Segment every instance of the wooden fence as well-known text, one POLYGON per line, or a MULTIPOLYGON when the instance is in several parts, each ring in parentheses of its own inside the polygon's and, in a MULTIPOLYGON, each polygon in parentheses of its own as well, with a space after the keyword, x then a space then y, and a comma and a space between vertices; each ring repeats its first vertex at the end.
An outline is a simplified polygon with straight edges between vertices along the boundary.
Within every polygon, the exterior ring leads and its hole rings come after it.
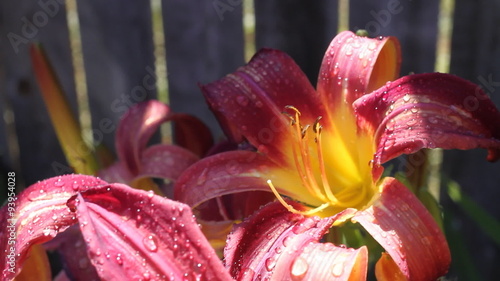
MULTIPOLYGON (((3 176, 8 171, 17 171, 19 185, 28 185, 36 181, 65 172, 65 162, 33 76, 28 53, 29 43, 37 41, 43 44, 76 111, 75 85, 64 0, 2 0, 0 4, 0 110, 3 120, 0 124, 0 169, 3 176)), ((113 148, 114 130, 103 126, 102 122, 118 122, 119 118, 132 103, 156 97, 157 90, 153 83, 156 79, 151 5, 149 1, 105 0, 78 1, 83 55, 95 140, 113 148)), ((197 82, 206 83, 221 77, 244 63, 247 36, 243 27, 243 0, 212 0, 206 1, 162 0, 168 84, 172 108, 176 111, 194 114, 209 124, 217 137, 221 134, 198 89, 197 82)), ((264 46, 280 49, 290 54, 304 70, 314 85, 324 50, 337 31, 338 1, 299 1, 255 0, 254 7, 256 49, 264 46)), ((403 62, 401 74, 429 72, 434 71, 440 2, 432 0, 396 0, 382 1, 352 0, 350 4, 349 27, 352 31, 359 28, 367 29, 371 36, 393 35, 401 39, 403 62)), ((453 18, 453 34, 451 43, 450 72, 481 85, 500 108, 500 1, 478 1, 456 0, 453 18)), ((464 191, 499 220, 500 213, 500 163, 486 163, 484 151, 476 150, 464 152, 448 151, 444 157, 444 172, 462 185, 464 191)), ((443 205, 457 217, 453 222, 456 229, 462 231, 464 241, 474 241, 463 246, 474 254, 472 263, 485 279, 500 275, 500 249, 481 233, 473 222, 443 195, 443 205)))

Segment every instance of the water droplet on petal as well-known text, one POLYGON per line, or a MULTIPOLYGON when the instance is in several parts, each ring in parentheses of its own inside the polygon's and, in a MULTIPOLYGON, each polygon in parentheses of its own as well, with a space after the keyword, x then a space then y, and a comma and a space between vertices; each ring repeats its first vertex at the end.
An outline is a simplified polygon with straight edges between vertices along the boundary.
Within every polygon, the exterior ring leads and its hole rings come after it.
POLYGON ((76 191, 78 190, 80 186, 78 182, 79 181, 74 181, 72 185, 72 189, 75 191, 76 191))
POLYGON ((339 262, 341 263, 335 263, 337 264, 333 265, 332 270, 331 272, 333 276, 338 277, 339 277, 343 274, 344 268, 344 262, 339 262))
POLYGON ((243 106, 247 106, 249 102, 249 99, 245 96, 237 96, 236 100, 239 105, 243 106))
POLYGON ((248 280, 253 280, 254 274, 255 276, 255 272, 254 270, 250 268, 246 268, 243 272, 243 276, 246 277, 243 279, 248 280))
POLYGON ((410 96, 407 94, 406 93, 404 97, 403 98, 404 103, 405 102, 409 102, 410 100, 410 96))
POLYGON ((265 264, 265 266, 268 271, 272 271, 276 265, 276 259, 273 257, 266 259, 265 264))
POLYGON ((147 196, 149 197, 147 198, 152 198, 154 195, 154 191, 153 190, 149 190, 147 196))
POLYGON ((158 249, 158 240, 155 234, 150 234, 143 239, 143 244, 146 248, 148 250, 152 252, 156 252, 158 249))
POLYGON ((293 262, 292 266, 291 271, 292 280, 302 280, 302 279, 306 274, 308 270, 308 266, 309 267, 307 262, 304 258, 300 257, 299 257, 293 262))

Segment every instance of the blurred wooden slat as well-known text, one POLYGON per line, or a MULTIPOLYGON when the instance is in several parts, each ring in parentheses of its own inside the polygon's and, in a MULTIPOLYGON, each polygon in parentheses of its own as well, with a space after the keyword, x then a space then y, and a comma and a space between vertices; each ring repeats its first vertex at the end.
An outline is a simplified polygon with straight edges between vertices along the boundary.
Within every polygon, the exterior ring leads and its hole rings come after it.
MULTIPOLYGON (((5 76, 5 82, 1 86, 4 97, 12 107, 15 117, 15 126, 20 148, 20 170, 18 174, 18 181, 22 181, 21 175, 27 185, 39 180, 56 175, 63 170, 68 171, 67 165, 53 130, 40 94, 32 73, 28 49, 30 42, 40 41, 45 47, 50 58, 74 109, 75 109, 74 86, 73 80, 65 12, 64 7, 56 1, 47 1, 51 5, 42 6, 36 2, 24 0, 20 1, 8 0, 0 2, 0 8, 2 12, 0 28, 0 49, 1 63, 0 67, 5 76)), ((1 136, 4 140, 6 136, 1 136)))
POLYGON ((88 89, 89 105, 92 116, 92 122, 94 141, 98 144, 102 142, 110 149, 114 149, 114 135, 119 119, 132 104, 156 97, 156 82, 152 35, 151 12, 149 1, 129 1, 117 0, 105 1, 92 0, 88 1, 77 1, 80 22, 82 45, 88 89))
POLYGON ((214 118, 205 103, 197 83, 208 83, 220 78, 233 71, 244 63, 244 52, 242 18, 242 4, 237 1, 224 1, 220 0, 212 1, 192 2, 181 0, 165 0, 161 3, 163 7, 164 27, 166 36, 167 70, 168 74, 169 94, 173 110, 192 114, 198 117, 208 124, 218 137, 222 136, 214 118))
POLYGON ((350 25, 352 30, 362 29, 366 29, 371 37, 382 36, 396 36, 401 43, 403 60, 401 70, 401 75, 406 75, 411 72, 420 73, 434 71, 436 39, 437 33, 437 19, 439 7, 439 1, 432 0, 412 1, 397 1, 393 0, 389 1, 352 0, 350 7, 350 25))
MULTIPOLYGON (((499 40, 500 36, 498 11, 500 11, 500 1, 475 1, 457 0, 455 10, 454 33, 453 32, 450 72, 458 75, 480 85, 496 104, 497 108, 500 108, 500 47, 499 40)), ((500 162, 490 163, 485 161, 486 151, 478 150, 464 152, 460 151, 450 151, 445 153, 444 170, 453 179, 460 183, 464 193, 470 196, 491 214, 500 221, 500 206, 495 198, 500 198, 500 162)), ((500 249, 479 231, 474 223, 458 209, 453 209, 454 215, 462 219, 455 224, 462 235, 465 241, 474 241, 466 246, 473 254, 475 265, 485 280, 496 280, 500 274, 500 269, 497 265, 500 261, 500 249)))
POLYGON ((336 1, 301 1, 299 0, 287 1, 285 5, 282 1, 272 0, 255 0, 255 6, 256 28, 256 45, 257 49, 265 47, 279 49, 290 55, 297 63, 315 86, 320 66, 324 53, 330 42, 337 33, 337 5, 336 1))

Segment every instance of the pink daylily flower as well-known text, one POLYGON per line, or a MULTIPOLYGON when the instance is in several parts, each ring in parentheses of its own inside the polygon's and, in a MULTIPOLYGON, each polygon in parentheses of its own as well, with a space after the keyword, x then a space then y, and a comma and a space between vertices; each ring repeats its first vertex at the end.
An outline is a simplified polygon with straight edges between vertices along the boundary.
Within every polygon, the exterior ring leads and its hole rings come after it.
MULTIPOLYGON (((190 209, 187 205, 164 198, 153 193, 116 183, 110 184, 95 177, 82 175, 67 175, 44 180, 29 187, 18 195, 14 213, 5 206, 0 210, 0 252, 6 253, 0 263, 1 280, 11 280, 18 275, 31 250, 34 245, 49 241, 73 225, 77 225, 85 244, 88 260, 76 260, 76 266, 93 267, 101 280, 232 280, 211 246, 202 233, 190 209), (15 243, 10 243, 9 237, 15 237, 15 243)), ((89 281, 92 276, 75 276, 89 281)), ((64 279, 64 272, 59 278, 64 279)))
POLYGON ((119 126, 116 133, 115 144, 118 156, 118 161, 109 167, 98 172, 99 176, 107 181, 125 183, 141 189, 152 189, 159 192, 151 178, 160 178, 175 181, 182 172, 206 153, 213 143, 210 131, 201 121, 189 115, 177 113, 172 113, 168 106, 156 100, 150 100, 139 103, 130 108, 121 119, 119 126), (147 147, 148 142, 152 136, 162 124, 169 121, 174 121, 176 125, 176 139, 179 145, 165 144, 158 144, 147 147))
MULTIPOLYGON (((423 148, 467 149, 479 147, 489 149, 488 160, 493 161, 500 158, 500 112, 478 86, 452 75, 436 73, 410 75, 397 79, 401 60, 399 42, 393 37, 372 39, 357 36, 350 32, 343 32, 334 38, 325 54, 315 90, 292 59, 278 50, 264 49, 257 53, 247 65, 215 82, 202 86, 204 95, 229 138, 237 143, 249 142, 256 151, 233 151, 221 153, 201 160, 186 170, 177 181, 175 188, 176 199, 195 207, 211 199, 230 194, 255 190, 273 192, 284 207, 298 218, 319 216, 330 225, 338 225, 348 220, 359 223, 387 251, 378 262, 375 273, 379 279, 389 278, 387 273, 413 280, 433 280, 447 273, 451 257, 445 237, 429 213, 414 194, 393 177, 382 178, 382 164, 400 155, 413 153, 423 148), (302 203, 299 208, 282 197, 287 197, 302 203)), ((241 235, 256 227, 249 223, 243 224, 232 237, 230 247, 226 254, 231 258, 238 247, 246 247, 245 251, 260 253, 278 263, 265 273, 272 278, 282 276, 284 269, 290 270, 299 257, 307 255, 308 247, 296 247, 287 253, 274 251, 276 240, 255 238, 262 234, 271 237, 286 236, 290 227, 285 219, 276 221, 285 225, 268 226, 249 236, 241 235)), ((345 265, 332 280, 345 280, 354 276, 366 276, 367 250, 327 246, 334 256, 347 257, 356 256, 355 264, 345 265)), ((232 278, 255 279, 244 272, 263 272, 264 262, 258 257, 245 255, 236 267, 229 262, 232 278)), ((337 262, 324 259, 306 260, 309 267, 330 272, 336 264, 344 264, 341 257, 337 262)), ((302 280, 313 280, 323 272, 302 280)), ((265 211, 257 215, 266 220, 265 211)))

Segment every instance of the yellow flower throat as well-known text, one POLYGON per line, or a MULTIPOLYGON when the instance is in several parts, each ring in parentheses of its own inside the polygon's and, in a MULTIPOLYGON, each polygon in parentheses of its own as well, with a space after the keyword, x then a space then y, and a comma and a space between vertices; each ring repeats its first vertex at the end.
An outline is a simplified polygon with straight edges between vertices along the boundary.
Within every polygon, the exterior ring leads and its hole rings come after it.
MULTIPOLYGON (((332 131, 324 131, 321 124, 322 116, 318 117, 313 124, 302 125, 300 121, 301 112, 295 106, 286 106, 283 114, 290 119, 291 130, 296 139, 292 140, 293 162, 301 182, 301 187, 320 201, 325 203, 305 211, 300 211, 295 209, 283 199, 274 186, 271 180, 267 181, 272 191, 280 202, 291 212, 306 215, 317 215, 324 216, 332 214, 347 208, 361 208, 367 204, 374 195, 374 186, 371 176, 369 163, 373 154, 373 146, 370 138, 358 135, 355 121, 352 114, 340 114, 335 123, 343 122, 332 131), (327 143, 323 143, 323 139, 327 140, 327 143)), ((298 184, 290 182, 292 186, 298 184)))

